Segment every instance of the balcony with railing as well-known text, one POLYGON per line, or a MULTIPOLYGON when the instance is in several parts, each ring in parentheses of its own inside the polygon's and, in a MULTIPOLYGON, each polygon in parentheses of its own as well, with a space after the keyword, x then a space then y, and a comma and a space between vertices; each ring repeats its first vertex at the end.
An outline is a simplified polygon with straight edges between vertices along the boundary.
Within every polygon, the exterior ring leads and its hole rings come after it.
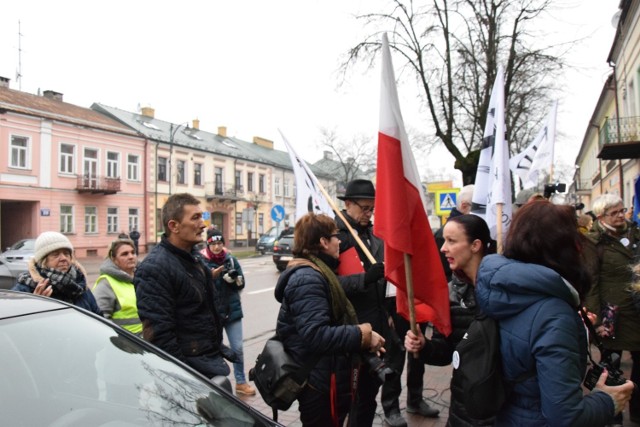
POLYGON ((211 182, 205 183, 205 196, 208 202, 215 199, 222 201, 236 201, 245 200, 245 196, 244 191, 242 186, 237 187, 233 185, 229 186, 224 186, 211 182))
POLYGON ((623 117, 617 118, 607 118, 604 125, 600 130, 599 141, 599 158, 607 160, 640 158, 640 117, 623 117))
POLYGON ((106 195, 115 194, 121 191, 121 178, 115 178, 102 176, 78 175, 77 178, 76 190, 80 193, 102 194, 106 195))

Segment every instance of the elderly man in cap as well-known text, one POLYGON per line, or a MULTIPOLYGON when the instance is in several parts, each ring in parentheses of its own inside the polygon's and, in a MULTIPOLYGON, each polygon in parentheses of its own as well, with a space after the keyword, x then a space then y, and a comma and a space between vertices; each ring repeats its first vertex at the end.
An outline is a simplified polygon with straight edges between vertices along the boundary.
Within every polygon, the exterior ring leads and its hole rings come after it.
MULTIPOLYGON (((374 211, 375 191, 372 181, 361 179, 348 182, 345 195, 337 197, 345 202, 345 208, 342 212, 345 219, 354 230, 377 262, 372 264, 359 246, 340 217, 336 218, 339 234, 341 255, 354 247, 364 267, 363 283, 357 286, 347 285, 347 281, 341 281, 349 298, 355 309, 359 322, 369 322, 374 330, 382 334, 386 341, 386 348, 385 364, 399 374, 394 378, 387 378, 384 385, 381 399, 386 421, 391 426, 406 426, 406 422, 400 413, 398 399, 401 390, 400 375, 403 369, 405 353, 402 344, 390 322, 391 316, 395 316, 395 289, 391 284, 387 290, 387 283, 384 277, 384 242, 373 234, 371 219, 374 211)), ((371 368, 371 364, 364 361, 358 381, 356 402, 355 425, 362 426, 372 426, 377 404, 376 397, 382 382, 371 368)), ((438 411, 428 407, 422 399, 422 379, 420 374, 420 383, 418 401, 410 409, 423 415, 423 404, 431 411, 426 416, 437 416, 438 411)), ((420 365, 423 373, 424 365, 420 365)))
POLYGON ((74 249, 69 239, 59 232, 49 231, 40 234, 35 242, 34 251, 34 256, 29 262, 28 272, 21 274, 18 278, 13 290, 41 295, 65 301, 100 315, 102 314, 93 295, 87 286, 85 270, 74 257, 74 249))

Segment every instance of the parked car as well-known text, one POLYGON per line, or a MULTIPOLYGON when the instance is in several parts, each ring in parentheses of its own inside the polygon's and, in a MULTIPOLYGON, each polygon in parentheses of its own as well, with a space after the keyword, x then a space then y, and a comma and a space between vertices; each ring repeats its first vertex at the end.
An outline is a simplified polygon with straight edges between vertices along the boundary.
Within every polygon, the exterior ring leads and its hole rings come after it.
POLYGON ((246 404, 225 389, 166 353, 101 317, 64 302, 31 294, 2 290, 0 297, 0 410, 3 426, 147 426, 170 425, 227 426, 276 426, 280 425, 246 404))
POLYGON ((274 226, 269 229, 266 233, 261 235, 256 245, 256 251, 264 255, 265 253, 273 251, 273 245, 279 233, 278 228, 274 226))
POLYGON ((15 285, 18 275, 28 270, 28 262, 33 257, 34 249, 35 239, 23 239, 6 248, 6 251, 0 254, 0 289, 9 289, 15 285))
POLYGON ((292 251, 293 247, 294 237, 293 235, 284 236, 275 242, 273 246, 273 255, 272 257, 278 271, 284 271, 287 266, 289 261, 293 259, 292 251))

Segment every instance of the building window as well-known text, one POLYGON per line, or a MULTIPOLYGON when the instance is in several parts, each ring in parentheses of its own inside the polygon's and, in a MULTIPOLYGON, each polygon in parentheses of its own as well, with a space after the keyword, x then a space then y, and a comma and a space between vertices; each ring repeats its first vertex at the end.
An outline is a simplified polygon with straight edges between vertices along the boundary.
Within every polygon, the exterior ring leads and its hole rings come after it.
POLYGON ((215 167, 215 194, 218 195, 223 195, 223 169, 219 167, 215 167))
POLYGON ((157 180, 160 181, 167 181, 167 158, 163 157, 159 157, 158 159, 157 166, 157 180))
POLYGON ((61 205, 60 210, 60 233, 74 233, 74 227, 73 206, 67 205, 61 205))
POLYGON ((274 188, 274 194, 275 196, 279 196, 280 194, 280 181, 279 177, 275 177, 274 188))
POLYGON ((118 214, 118 208, 116 207, 109 207, 111 208, 107 208, 107 233, 117 233, 118 231, 118 225, 119 221, 118 214))
POLYGON ((26 169, 30 166, 29 161, 30 139, 27 137, 11 135, 10 152, 10 167, 26 169))
POLYGON ((85 209, 85 230, 84 228, 85 233, 97 233, 97 207, 87 206, 85 209))
POLYGON ((139 155, 127 155, 127 176, 128 180, 135 181, 140 181, 139 172, 139 155))
POLYGON ((116 152, 107 152, 107 178, 120 178, 119 171, 119 164, 120 154, 116 152))
POLYGON ((199 163, 194 163, 194 185, 197 186, 201 186, 202 184, 202 167, 203 165, 199 163))
POLYGON ((129 232, 133 231, 135 228, 135 230, 139 230, 139 212, 138 208, 129 208, 128 213, 128 227, 129 232))
POLYGON ((259 213, 258 216, 258 234, 260 235, 264 233, 264 215, 263 213, 259 213))
POLYGON ((235 173, 235 189, 238 191, 242 191, 242 176, 241 171, 236 170, 235 173))
POLYGON ((60 164, 59 171, 60 173, 71 174, 75 173, 75 146, 70 144, 64 144, 64 143, 60 145, 60 164))
POLYGON ((260 174, 259 176, 258 189, 259 193, 263 194, 266 192, 265 189, 265 176, 264 174, 260 174))
POLYGON ((243 213, 240 212, 236 213, 236 225, 235 223, 236 238, 238 237, 236 236, 243 234, 243 227, 242 218, 242 214, 243 213))
POLYGON ((98 180, 97 178, 98 174, 98 150, 95 149, 85 148, 84 151, 83 171, 84 175, 84 187, 89 188, 97 188, 98 180))
POLYGON ((249 192, 253 192, 254 190, 254 182, 253 184, 254 179, 254 175, 252 172, 248 172, 247 175, 247 191, 249 192))
POLYGON ((177 183, 180 184, 186 184, 186 162, 183 160, 178 160, 177 163, 177 183))
POLYGON ((163 209, 159 208, 157 209, 156 210, 156 233, 161 233, 164 231, 164 227, 162 221, 162 210, 163 209))
POLYGON ((285 179, 284 182, 284 195, 285 197, 289 197, 289 179, 285 179))

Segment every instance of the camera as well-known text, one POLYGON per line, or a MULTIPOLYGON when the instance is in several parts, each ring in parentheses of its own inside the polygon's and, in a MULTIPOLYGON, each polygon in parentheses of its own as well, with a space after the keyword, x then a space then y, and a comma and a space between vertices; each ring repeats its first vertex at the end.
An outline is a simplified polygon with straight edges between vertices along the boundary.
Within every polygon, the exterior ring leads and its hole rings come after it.
POLYGON ((364 353, 362 356, 364 362, 370 369, 372 373, 376 374, 383 383, 387 380, 391 380, 391 379, 398 374, 392 369, 386 366, 385 362, 379 357, 372 353, 364 353))
POLYGON ((605 384, 609 386, 616 386, 624 384, 626 380, 623 376, 623 372, 618 368, 620 356, 616 353, 612 353, 608 360, 605 360, 598 364, 594 364, 588 371, 584 381, 584 384, 587 389, 592 390, 595 386, 605 368, 608 372, 608 376, 606 380, 605 384))
POLYGON ((564 183, 554 183, 552 184, 545 184, 544 189, 544 193, 543 195, 545 199, 549 199, 553 194, 558 193, 562 193, 566 191, 566 184, 564 183))

